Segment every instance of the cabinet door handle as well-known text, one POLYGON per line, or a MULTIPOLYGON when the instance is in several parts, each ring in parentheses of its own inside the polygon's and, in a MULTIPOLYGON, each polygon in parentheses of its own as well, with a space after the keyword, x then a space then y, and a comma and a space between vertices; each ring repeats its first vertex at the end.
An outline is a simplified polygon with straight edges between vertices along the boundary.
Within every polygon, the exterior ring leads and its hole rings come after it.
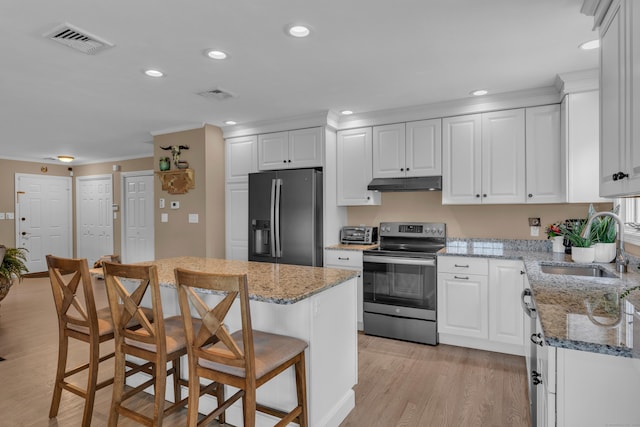
POLYGON ((533 194, 528 194, 529 199, 530 198, 533 198, 533 194))
POLYGON ((476 194, 475 197, 478 198, 480 197, 480 194, 476 194))
POLYGON ((454 264, 454 267, 459 268, 469 268, 469 265, 462 265, 454 264))
POLYGON ((347 261, 351 259, 348 257, 338 257, 338 260, 342 260, 347 261))
POLYGON ((485 194, 484 193, 482 197, 483 197, 483 198, 488 196, 485 194))
POLYGON ((454 276, 454 279, 465 280, 469 280, 469 277, 467 276, 456 276, 458 275, 454 276))
POLYGON ((542 347, 544 343, 544 342, 542 338, 542 335, 539 333, 535 334, 532 334, 530 338, 530 341, 533 343, 542 347))
POLYGON ((410 168, 406 168, 406 171, 410 171, 410 168))
POLYGON ((532 381, 533 385, 538 385, 542 383, 542 382, 541 378, 540 380, 541 374, 536 371, 532 371, 531 375, 532 377, 532 381))
POLYGON ((400 171, 404 171, 404 168, 400 168, 400 171))

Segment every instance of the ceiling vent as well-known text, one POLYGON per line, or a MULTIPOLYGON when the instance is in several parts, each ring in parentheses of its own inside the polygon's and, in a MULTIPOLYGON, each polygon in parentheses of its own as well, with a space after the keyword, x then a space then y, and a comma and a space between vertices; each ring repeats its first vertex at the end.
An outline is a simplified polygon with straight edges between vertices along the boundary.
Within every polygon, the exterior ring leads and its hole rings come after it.
POLYGON ((199 95, 204 97, 207 98, 211 98, 215 99, 219 101, 223 101, 234 96, 230 93, 221 89, 217 88, 218 89, 214 89, 207 91, 198 93, 199 95))
POLYGON ((89 55, 93 55, 103 50, 113 47, 114 44, 91 34, 72 25, 66 23, 58 26, 43 35, 43 36, 62 44, 89 55))

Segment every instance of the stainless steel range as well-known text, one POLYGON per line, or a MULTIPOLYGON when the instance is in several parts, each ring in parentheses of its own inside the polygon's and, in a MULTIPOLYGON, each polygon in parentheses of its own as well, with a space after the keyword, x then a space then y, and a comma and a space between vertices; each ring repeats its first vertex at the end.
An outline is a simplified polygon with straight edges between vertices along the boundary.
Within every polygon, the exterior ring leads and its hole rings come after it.
POLYGON ((368 334, 434 345, 438 343, 437 327, 436 296, 437 282, 436 253, 446 246, 446 227, 445 223, 385 222, 379 226, 379 249, 363 251, 363 261, 364 333, 368 334))

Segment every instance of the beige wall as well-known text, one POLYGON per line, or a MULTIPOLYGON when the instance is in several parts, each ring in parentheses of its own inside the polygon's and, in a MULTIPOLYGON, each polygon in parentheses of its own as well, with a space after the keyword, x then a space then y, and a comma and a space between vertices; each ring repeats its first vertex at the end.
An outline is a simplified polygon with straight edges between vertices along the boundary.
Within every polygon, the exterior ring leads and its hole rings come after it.
MULTIPOLYGON (((441 192, 399 192, 397 193, 382 193, 382 205, 376 206, 348 207, 348 225, 362 224, 376 226, 382 221, 404 221, 443 222, 447 224, 447 236, 452 237, 473 238, 524 239, 546 239, 543 228, 548 224, 570 218, 586 218, 589 204, 501 205, 441 205, 441 192), (539 237, 531 237, 528 222, 528 217, 540 217, 542 225, 539 237)), ((607 203, 593 205, 598 210, 610 210, 612 205, 607 203)))
POLYGON ((203 128, 154 136, 154 164, 157 165, 160 157, 170 156, 170 152, 159 148, 175 145, 189 145, 189 150, 183 150, 180 159, 189 162, 189 167, 194 170, 195 180, 195 187, 184 194, 170 194, 162 190, 160 180, 155 180, 155 207, 159 206, 159 199, 164 198, 167 206, 163 209, 156 208, 155 235, 155 248, 156 258, 164 258, 178 256, 202 256, 224 258, 225 252, 224 214, 225 210, 224 167, 224 142, 220 128, 208 125, 203 128), (187 222, 189 214, 198 214, 200 221, 196 224, 187 222), (179 201, 180 209, 170 209, 170 201, 179 201), (160 222, 160 213, 168 213, 168 223, 160 222))

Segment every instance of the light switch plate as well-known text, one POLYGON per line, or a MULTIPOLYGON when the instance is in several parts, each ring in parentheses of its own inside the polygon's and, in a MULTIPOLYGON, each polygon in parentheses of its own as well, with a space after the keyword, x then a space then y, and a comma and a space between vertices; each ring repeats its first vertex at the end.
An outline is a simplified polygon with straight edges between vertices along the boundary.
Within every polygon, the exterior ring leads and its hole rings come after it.
POLYGON ((539 231, 540 227, 536 226, 531 226, 530 229, 530 234, 532 237, 536 237, 539 236, 539 231))
POLYGON ((0 213, 0 220, 4 220, 5 218, 5 213, 0 213))
POLYGON ((167 223, 168 221, 168 213, 161 213, 161 222, 163 223, 167 223))
POLYGON ((13 220, 14 218, 14 213, 12 212, 7 212, 6 215, 6 219, 9 220, 13 220))
POLYGON ((191 223, 198 223, 199 221, 199 215, 197 214, 189 214, 188 217, 188 222, 191 223))
POLYGON ((159 201, 159 208, 161 209, 165 208, 165 200, 164 198, 160 198, 159 201))

